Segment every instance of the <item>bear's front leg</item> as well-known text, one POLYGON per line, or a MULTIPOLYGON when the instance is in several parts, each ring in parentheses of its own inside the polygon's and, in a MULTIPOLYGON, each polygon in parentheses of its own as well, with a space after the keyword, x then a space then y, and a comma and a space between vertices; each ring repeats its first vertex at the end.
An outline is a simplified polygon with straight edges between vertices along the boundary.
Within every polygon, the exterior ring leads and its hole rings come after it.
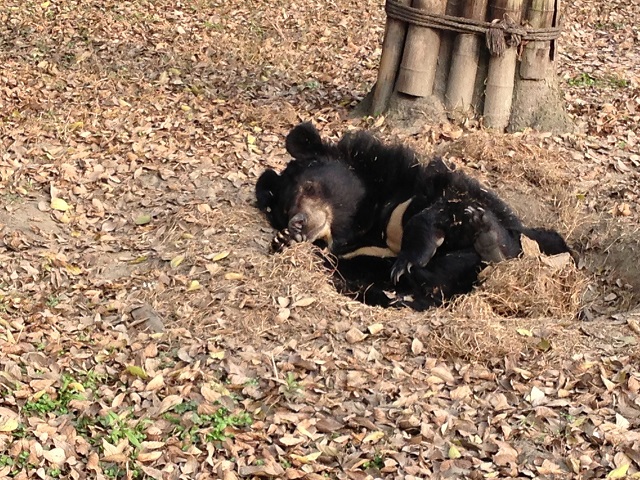
POLYGON ((425 267, 429 262, 438 248, 444 241, 445 237, 445 233, 443 229, 437 227, 436 221, 437 217, 431 209, 427 209, 409 220, 404 229, 402 238, 401 249, 391 270, 391 280, 397 284, 403 274, 410 273, 413 267, 425 267))
POLYGON ((284 230, 278 231, 272 240, 271 245, 271 252, 275 253, 279 252, 292 245, 299 242, 295 238, 291 234, 289 230, 286 227, 284 230))

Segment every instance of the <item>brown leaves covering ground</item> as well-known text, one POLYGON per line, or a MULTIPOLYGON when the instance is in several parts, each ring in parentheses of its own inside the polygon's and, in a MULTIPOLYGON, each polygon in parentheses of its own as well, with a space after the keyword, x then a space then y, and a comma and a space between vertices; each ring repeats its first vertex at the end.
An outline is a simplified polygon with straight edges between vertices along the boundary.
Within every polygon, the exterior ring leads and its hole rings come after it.
MULTIPOLYGON (((621 313, 636 304, 640 278, 637 263, 639 82, 640 8, 633 2, 584 2, 568 6, 559 67, 569 111, 579 125, 576 134, 557 136, 538 134, 498 135, 454 125, 425 125, 420 132, 398 132, 380 119, 349 120, 348 113, 374 82, 385 15, 380 2, 65 1, 7 1, 0 4, 0 225, 2 236, 0 283, 0 476, 20 478, 390 478, 620 478, 640 471, 640 374, 637 367, 638 313, 621 313), (438 151, 500 191, 532 223, 557 226, 580 248, 590 281, 582 304, 585 321, 568 314, 514 318, 485 300, 489 285, 449 308, 420 313, 369 308, 336 294, 311 249, 302 245, 280 256, 266 256, 271 231, 253 207, 253 183, 265 166, 284 166, 283 135, 300 120, 314 119, 326 135, 336 137, 349 128, 373 127, 385 138, 401 138, 427 154, 438 151)), ((531 292, 520 301, 539 307, 531 292)))

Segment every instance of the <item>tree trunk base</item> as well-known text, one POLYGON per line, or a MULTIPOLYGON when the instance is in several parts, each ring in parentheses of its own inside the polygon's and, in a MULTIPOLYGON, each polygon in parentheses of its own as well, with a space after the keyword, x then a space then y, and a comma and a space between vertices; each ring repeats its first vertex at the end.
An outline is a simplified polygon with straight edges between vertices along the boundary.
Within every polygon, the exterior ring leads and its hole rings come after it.
POLYGON ((427 123, 439 123, 446 122, 447 118, 443 103, 437 96, 431 95, 424 97, 414 97, 395 92, 391 97, 387 114, 387 118, 396 125, 405 128, 409 128, 427 123))
MULTIPOLYGON (((515 132, 530 128, 539 131, 558 133, 572 133, 575 129, 575 125, 564 109, 561 92, 557 84, 550 84, 546 81, 534 81, 520 80, 514 90, 513 103, 515 107, 511 113, 507 132, 515 132)), ((467 111, 446 111, 443 101, 436 94, 425 97, 413 97, 395 91, 390 98, 388 108, 385 114, 389 121, 400 128, 412 128, 425 123, 441 123, 450 120, 457 123, 462 123, 474 113, 467 111)), ((373 93, 375 89, 375 85, 359 104, 355 106, 350 115, 353 118, 367 116, 371 113, 373 93)), ((483 86, 479 81, 475 87, 474 100, 474 110, 483 109, 483 86)))
POLYGON ((540 81, 520 80, 514 90, 514 103, 517 107, 512 111, 507 131, 512 132, 523 130, 528 127, 538 131, 543 131, 555 133, 569 133, 575 129, 575 125, 564 109, 560 91, 556 82, 551 83, 547 80, 540 81))
POLYGON ((358 118, 367 116, 372 115, 373 105, 373 101, 374 93, 376 89, 376 84, 374 84, 372 88, 358 104, 349 112, 348 117, 351 118, 358 118))
MULTIPOLYGON (((415 97, 403 94, 398 92, 394 92, 389 101, 389 106, 384 115, 389 122, 395 126, 402 129, 412 129, 420 127, 426 123, 442 123, 448 121, 447 113, 441 100, 436 95, 430 95, 426 97, 415 97)), ((349 116, 354 118, 371 115, 370 114, 375 86, 359 104, 355 106, 349 116)))

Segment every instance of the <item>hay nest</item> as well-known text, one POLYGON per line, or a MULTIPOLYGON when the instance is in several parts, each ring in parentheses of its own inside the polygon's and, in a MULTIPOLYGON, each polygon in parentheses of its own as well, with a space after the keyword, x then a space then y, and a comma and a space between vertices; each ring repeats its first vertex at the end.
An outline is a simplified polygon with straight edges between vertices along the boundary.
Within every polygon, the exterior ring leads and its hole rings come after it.
POLYGON ((558 319, 576 318, 583 305, 583 299, 588 283, 587 275, 577 269, 569 253, 550 256, 542 255, 536 242, 523 237, 522 241, 524 254, 521 258, 513 259, 487 268, 479 275, 482 285, 472 297, 472 301, 484 300, 495 314, 506 317, 534 318, 539 317, 550 317, 558 319))
POLYGON ((531 348, 543 351, 552 350, 558 354, 572 351, 580 341, 577 331, 581 322, 577 320, 579 313, 584 306, 584 298, 589 282, 588 277, 575 266, 570 254, 547 256, 540 253, 537 243, 523 236, 522 240, 524 253, 521 257, 487 267, 480 275, 482 283, 473 293, 458 297, 446 308, 446 312, 425 341, 430 351, 443 357, 456 357, 484 361, 522 352, 531 348))

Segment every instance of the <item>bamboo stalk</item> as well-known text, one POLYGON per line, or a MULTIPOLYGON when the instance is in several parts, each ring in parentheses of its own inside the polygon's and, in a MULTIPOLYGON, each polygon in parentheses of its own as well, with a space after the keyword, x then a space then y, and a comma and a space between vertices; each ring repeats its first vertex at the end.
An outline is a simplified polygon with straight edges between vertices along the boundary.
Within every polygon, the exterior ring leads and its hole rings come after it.
MULTIPOLYGON (((528 42, 524 48, 520 68, 520 78, 528 80, 541 80, 547 78, 549 73, 549 69, 552 64, 550 56, 550 42, 528 42)), ((553 25, 555 13, 555 0, 532 0, 528 13, 528 22, 532 28, 547 28, 553 25)))
MULTIPOLYGON (((455 40, 449 76, 445 98, 445 107, 450 111, 458 109, 465 111, 469 109, 472 103, 475 80, 478 68, 478 63, 481 37, 473 34, 459 34, 455 40)), ((462 17, 481 21, 486 18, 487 0, 468 0, 465 5, 462 17)))
MULTIPOLYGON (((458 33, 445 30, 440 30, 440 42, 437 66, 435 74, 434 85, 432 94, 437 97, 443 102, 445 97, 450 70, 454 43, 458 33)), ((447 0, 445 15, 453 17, 460 17, 462 13, 463 0, 447 0)))
MULTIPOLYGON (((408 29, 403 56, 396 84, 396 88, 399 92, 419 97, 424 97, 432 94, 439 52, 440 38, 438 31, 434 29, 410 25, 408 29)), ((412 6, 436 14, 444 14, 446 7, 446 0, 413 0, 412 6)))
MULTIPOLYGON (((404 22, 387 17, 387 20, 378 75, 373 95, 371 107, 370 111, 372 115, 379 115, 387 109, 389 100, 393 91, 394 84, 402 56, 407 28, 404 22)), ((405 5, 409 5, 411 0, 398 0, 405 5)))
MULTIPOLYGON (((508 127, 512 104, 514 85, 514 78, 516 70, 517 54, 517 49, 512 47, 507 49, 502 56, 491 56, 489 62, 487 80, 485 92, 484 123, 487 127, 502 130, 508 127)), ((502 20, 507 16, 513 21, 519 24, 522 17, 523 0, 493 0, 492 7, 491 20, 502 20)))

